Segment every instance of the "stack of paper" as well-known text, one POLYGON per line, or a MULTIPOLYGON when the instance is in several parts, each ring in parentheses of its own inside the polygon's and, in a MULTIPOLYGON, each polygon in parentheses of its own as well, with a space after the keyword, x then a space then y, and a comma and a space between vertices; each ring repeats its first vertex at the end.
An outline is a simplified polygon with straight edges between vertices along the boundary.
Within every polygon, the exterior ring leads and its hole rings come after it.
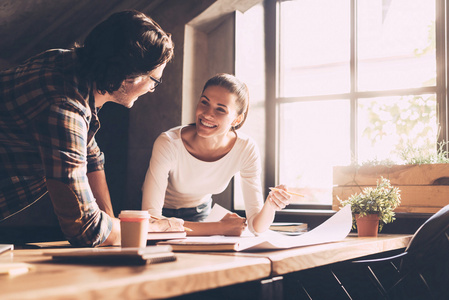
POLYGON ((308 224, 306 223, 283 223, 277 222, 279 223, 273 223, 269 228, 270 230, 282 233, 288 235, 297 235, 302 234, 306 232, 308 228, 308 224))

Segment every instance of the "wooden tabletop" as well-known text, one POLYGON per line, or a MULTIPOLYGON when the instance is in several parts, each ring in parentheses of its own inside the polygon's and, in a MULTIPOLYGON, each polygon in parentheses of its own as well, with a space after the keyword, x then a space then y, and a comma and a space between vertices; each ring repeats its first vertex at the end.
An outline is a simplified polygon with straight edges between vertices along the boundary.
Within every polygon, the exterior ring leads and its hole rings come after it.
POLYGON ((294 248, 286 250, 270 251, 254 253, 233 253, 234 256, 259 257, 264 257, 269 259, 272 263, 272 271, 271 276, 275 276, 321 266, 374 254, 404 248, 408 245, 412 235, 408 234, 381 234, 377 237, 363 237, 359 238, 356 234, 351 234, 343 241, 310 246, 294 248))
MULTIPOLYGON (((394 235, 382 234, 374 238, 360 238, 355 235, 350 235, 343 241, 312 246, 301 247, 285 250, 257 252, 177 253, 177 261, 143 266, 100 266, 62 263, 53 261, 51 257, 42 255, 47 249, 27 249, 10 251, 0 254, 0 263, 19 262, 29 263, 33 268, 29 273, 16 276, 0 275, 0 296, 1 300, 12 299, 127 299, 138 299, 167 298, 220 287, 272 277, 382 252, 405 248, 413 235, 394 235)), ((74 248, 61 248, 56 251, 72 251, 74 248)))
MULTIPOLYGON (((185 253, 177 253, 177 261, 143 266, 99 266, 55 263, 50 257, 42 255, 42 250, 34 249, 32 250, 15 250, 0 254, 0 263, 13 262, 26 262, 32 265, 33 269, 27 273, 13 277, 6 275, 0 275, 0 295, 1 300, 12 299, 94 299, 141 299, 166 298, 219 287, 265 278, 270 275, 271 268, 270 261, 266 258, 253 257, 255 258, 185 253)), ((73 249, 62 249, 59 251, 69 251, 73 249)))

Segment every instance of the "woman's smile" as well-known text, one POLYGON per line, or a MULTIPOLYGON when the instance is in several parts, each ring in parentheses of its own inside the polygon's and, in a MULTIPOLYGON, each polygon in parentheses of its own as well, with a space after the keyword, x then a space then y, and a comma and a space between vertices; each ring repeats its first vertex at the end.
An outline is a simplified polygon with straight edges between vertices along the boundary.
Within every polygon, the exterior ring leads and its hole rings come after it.
POLYGON ((218 126, 216 125, 215 125, 205 120, 200 118, 200 121, 201 125, 205 126, 209 128, 214 128, 218 126))

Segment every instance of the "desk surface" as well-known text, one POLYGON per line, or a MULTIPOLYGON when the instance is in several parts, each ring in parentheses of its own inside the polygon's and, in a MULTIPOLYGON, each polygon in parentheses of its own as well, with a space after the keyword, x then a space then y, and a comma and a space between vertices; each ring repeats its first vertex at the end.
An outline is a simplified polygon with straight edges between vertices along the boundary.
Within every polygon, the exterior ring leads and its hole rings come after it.
MULTIPOLYGON (((406 247, 412 235, 381 235, 376 238, 361 238, 351 236, 340 242, 284 250, 252 253, 177 253, 178 261, 144 266, 95 266, 55 263, 48 256, 43 256, 41 249, 9 251, 0 255, 0 263, 15 262, 26 262, 33 265, 34 269, 27 273, 16 277, 0 276, 0 291, 1 299, 59 299, 63 297, 73 299, 136 299, 167 298, 239 283, 252 281, 266 278, 364 256, 406 247)), ((73 248, 59 250, 70 252, 73 248)))
MULTIPOLYGON (((139 299, 166 298, 219 287, 266 278, 270 275, 271 266, 269 260, 265 258, 256 258, 222 256, 203 254, 177 253, 177 261, 143 266, 94 266, 56 263, 51 261, 51 257, 42 255, 42 250, 32 249, 34 250, 14 250, 0 255, 0 262, 27 262, 33 265, 34 269, 27 273, 16 277, 0 276, 0 295, 2 300, 11 299, 59 299, 63 297, 73 299, 139 299)), ((74 250, 72 249, 61 249, 61 251, 74 250)))
POLYGON ((233 253, 234 256, 261 257, 268 258, 272 263, 272 271, 271 276, 275 276, 321 266, 374 254, 404 248, 408 245, 412 235, 408 234, 381 234, 377 237, 364 237, 360 238, 355 234, 351 234, 342 241, 338 242, 295 248, 286 250, 251 253, 233 253))

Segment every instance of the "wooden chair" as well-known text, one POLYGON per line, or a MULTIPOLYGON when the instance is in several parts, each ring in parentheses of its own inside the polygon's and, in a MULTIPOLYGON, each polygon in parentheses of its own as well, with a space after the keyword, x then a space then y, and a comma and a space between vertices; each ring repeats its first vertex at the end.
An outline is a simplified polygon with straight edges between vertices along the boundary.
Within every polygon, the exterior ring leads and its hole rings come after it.
POLYGON ((349 299, 355 299, 449 299, 449 205, 446 205, 426 221, 416 232, 404 252, 392 256, 350 261, 339 265, 336 269, 353 270, 355 274, 367 275, 376 288, 378 294, 374 297, 365 290, 356 289, 366 285, 366 276, 354 276, 348 281, 338 275, 338 270, 330 269, 331 273, 347 293, 349 299))

